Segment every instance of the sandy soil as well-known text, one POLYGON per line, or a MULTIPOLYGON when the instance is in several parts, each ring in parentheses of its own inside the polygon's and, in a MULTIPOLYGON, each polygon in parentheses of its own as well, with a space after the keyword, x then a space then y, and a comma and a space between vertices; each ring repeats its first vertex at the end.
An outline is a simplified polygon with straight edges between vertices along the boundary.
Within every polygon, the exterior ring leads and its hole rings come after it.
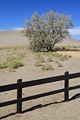
MULTIPOLYGON (((23 105, 23 114, 16 114, 16 105, 12 105, 7 107, 0 108, 0 120, 38 120, 80 120, 80 98, 78 98, 68 102, 60 102, 63 100, 64 94, 62 93, 60 94, 54 95, 38 99, 24 102, 23 105), (30 108, 31 108, 31 111, 26 112, 28 111, 26 110, 30 108)), ((63 67, 57 67, 53 70, 49 71, 43 71, 39 68, 34 67, 34 57, 32 53, 33 52, 29 52, 23 60, 25 64, 26 65, 16 70, 16 72, 10 72, 6 70, 0 70, 0 85, 14 83, 15 81, 16 83, 19 78, 22 78, 24 82, 25 81, 33 80, 35 79, 42 78, 59 75, 64 74, 65 71, 69 71, 71 73, 80 72, 80 52, 78 51, 74 52, 64 52, 64 54, 68 54, 72 55, 72 58, 63 62, 63 67)), ((58 82, 60 83, 55 83, 51 84, 43 85, 30 88, 23 89, 23 97, 44 92, 45 92, 61 88, 65 85, 64 84, 63 82, 58 82)), ((8 92, 0 93, 0 102, 7 100, 16 99, 16 91, 10 91, 12 92, 8 92)), ((70 86, 75 85, 79 85, 80 83, 80 79, 78 78, 79 79, 71 80, 70 85, 70 86)), ((75 94, 80 93, 80 89, 76 89, 78 90, 71 91, 70 94, 70 98, 75 95, 75 94)))
POLYGON ((20 45, 24 45, 28 44, 28 42, 25 36, 23 35, 21 31, 0 31, 0 47, 5 46, 11 46, 20 45))

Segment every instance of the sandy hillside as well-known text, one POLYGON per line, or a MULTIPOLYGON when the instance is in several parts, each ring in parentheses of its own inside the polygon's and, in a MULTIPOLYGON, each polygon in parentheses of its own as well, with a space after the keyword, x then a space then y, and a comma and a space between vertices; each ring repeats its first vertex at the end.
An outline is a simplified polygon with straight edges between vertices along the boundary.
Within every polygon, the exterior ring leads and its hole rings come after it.
POLYGON ((80 40, 73 39, 71 38, 66 38, 68 39, 63 39, 65 40, 61 43, 59 43, 59 45, 70 46, 80 46, 80 40))
POLYGON ((27 38, 25 37, 21 31, 17 31, 13 30, 15 31, 0 31, 0 46, 9 46, 22 45, 28 44, 27 38))
MULTIPOLYGON (((9 31, 11 30, 7 31, 0 31, 0 46, 8 46, 21 45, 25 45, 29 43, 29 42, 26 37, 25 37, 21 31, 15 31, 17 30, 9 31)), ((69 46, 67 45, 72 46, 80 46, 80 41, 79 40, 67 39, 65 40, 61 43, 59 44, 62 45, 66 45, 69 46)))

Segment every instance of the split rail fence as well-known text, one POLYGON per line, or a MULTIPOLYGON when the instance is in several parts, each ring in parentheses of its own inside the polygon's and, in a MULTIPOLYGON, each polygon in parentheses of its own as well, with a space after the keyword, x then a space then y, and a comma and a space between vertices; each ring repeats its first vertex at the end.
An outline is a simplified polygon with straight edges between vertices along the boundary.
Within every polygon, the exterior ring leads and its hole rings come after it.
POLYGON ((70 79, 76 78, 80 77, 80 72, 78 73, 69 74, 69 72, 65 72, 65 74, 63 75, 52 77, 46 78, 35 80, 24 82, 22 82, 22 79, 18 79, 17 82, 17 83, 6 85, 0 86, 0 92, 2 92, 14 90, 16 89, 17 91, 17 99, 12 100, 8 101, 7 101, 0 103, 0 107, 3 107, 8 106, 14 104, 18 105, 17 106, 17 113, 22 113, 22 104, 24 101, 28 101, 30 100, 39 98, 55 94, 59 93, 64 92, 64 101, 68 101, 69 99, 69 91, 72 90, 80 88, 80 85, 78 85, 70 87, 69 84, 70 79), (59 82, 60 81, 64 81, 64 88, 55 90, 54 91, 50 91, 48 92, 35 95, 29 96, 22 98, 22 88, 29 87, 37 86, 43 84, 51 83, 55 82, 59 82))

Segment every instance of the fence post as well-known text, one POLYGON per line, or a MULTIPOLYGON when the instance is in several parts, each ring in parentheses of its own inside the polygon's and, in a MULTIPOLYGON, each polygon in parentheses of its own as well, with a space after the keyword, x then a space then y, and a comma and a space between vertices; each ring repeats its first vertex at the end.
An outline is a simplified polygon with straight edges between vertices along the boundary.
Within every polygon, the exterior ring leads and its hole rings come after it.
POLYGON ((64 91, 64 101, 68 101, 69 99, 69 72, 65 72, 65 76, 64 85, 65 90, 64 91))
POLYGON ((21 113, 22 111, 22 100, 21 102, 22 94, 22 79, 18 79, 17 82, 18 86, 19 86, 17 90, 17 113, 21 113))

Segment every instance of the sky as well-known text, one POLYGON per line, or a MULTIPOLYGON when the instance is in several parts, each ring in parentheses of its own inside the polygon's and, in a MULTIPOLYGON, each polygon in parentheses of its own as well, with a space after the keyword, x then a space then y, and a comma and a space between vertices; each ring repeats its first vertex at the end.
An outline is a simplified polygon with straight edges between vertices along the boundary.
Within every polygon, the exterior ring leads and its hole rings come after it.
POLYGON ((63 14, 71 16, 73 24, 74 24, 74 28, 69 30, 73 38, 75 38, 80 39, 80 0, 0 0, 0 30, 21 30, 24 26, 25 28, 25 19, 26 19, 30 20, 32 15, 36 10, 40 15, 51 10, 61 13, 65 13, 63 14))

